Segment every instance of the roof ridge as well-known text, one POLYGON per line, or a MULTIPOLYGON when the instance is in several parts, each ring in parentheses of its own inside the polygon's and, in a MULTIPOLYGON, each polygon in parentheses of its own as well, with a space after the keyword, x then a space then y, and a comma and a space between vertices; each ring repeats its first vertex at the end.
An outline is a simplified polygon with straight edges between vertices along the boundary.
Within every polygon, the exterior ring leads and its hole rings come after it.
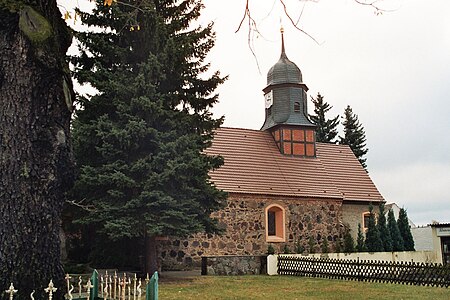
POLYGON ((228 129, 242 130, 249 131, 262 132, 264 132, 259 129, 253 129, 238 127, 232 127, 225 126, 221 126, 215 130, 228 129))

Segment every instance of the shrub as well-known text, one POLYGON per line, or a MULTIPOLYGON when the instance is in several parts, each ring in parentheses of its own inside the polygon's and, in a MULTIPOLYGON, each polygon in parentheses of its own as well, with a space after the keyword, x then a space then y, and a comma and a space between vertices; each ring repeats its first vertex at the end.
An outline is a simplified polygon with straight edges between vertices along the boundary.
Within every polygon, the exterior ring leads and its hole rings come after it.
POLYGON ((356 250, 359 252, 363 252, 367 251, 367 249, 365 245, 365 240, 364 235, 362 231, 361 225, 362 224, 358 223, 358 230, 357 241, 356 250))
POLYGON ((315 253, 315 248, 314 250, 315 242, 315 241, 313 237, 311 236, 310 236, 308 244, 309 246, 309 253, 311 253, 311 254, 315 253))
POLYGON ((295 252, 298 254, 302 254, 305 250, 305 249, 301 243, 300 244, 300 240, 299 239, 296 243, 295 248, 295 252))
POLYGON ((353 238, 350 232, 351 230, 347 224, 344 229, 344 253, 350 253, 354 252, 355 248, 355 243, 353 238))
POLYGON ((321 248, 323 254, 324 253, 329 253, 328 240, 325 238, 324 237, 321 248))

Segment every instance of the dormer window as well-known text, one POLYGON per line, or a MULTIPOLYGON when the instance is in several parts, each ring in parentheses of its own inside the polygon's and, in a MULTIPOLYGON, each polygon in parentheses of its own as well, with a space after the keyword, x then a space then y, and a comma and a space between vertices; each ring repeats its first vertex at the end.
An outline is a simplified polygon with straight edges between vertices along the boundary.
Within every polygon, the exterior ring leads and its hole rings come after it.
POLYGON ((300 112, 300 102, 294 102, 294 112, 300 112))

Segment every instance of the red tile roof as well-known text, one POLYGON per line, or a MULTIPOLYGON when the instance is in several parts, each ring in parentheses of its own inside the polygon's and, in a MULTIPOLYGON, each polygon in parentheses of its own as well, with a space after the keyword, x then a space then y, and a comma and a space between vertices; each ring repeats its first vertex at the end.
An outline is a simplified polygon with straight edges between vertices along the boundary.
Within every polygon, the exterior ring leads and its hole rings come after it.
POLYGON ((370 178, 358 161, 348 146, 331 144, 317 143, 317 159, 287 156, 280 153, 270 133, 265 131, 231 128, 220 128, 215 134, 212 146, 206 150, 208 154, 220 155, 224 157, 225 165, 210 173, 211 181, 215 183, 217 187, 228 192, 306 197, 335 198, 346 200, 373 201, 382 201, 383 198, 370 178))

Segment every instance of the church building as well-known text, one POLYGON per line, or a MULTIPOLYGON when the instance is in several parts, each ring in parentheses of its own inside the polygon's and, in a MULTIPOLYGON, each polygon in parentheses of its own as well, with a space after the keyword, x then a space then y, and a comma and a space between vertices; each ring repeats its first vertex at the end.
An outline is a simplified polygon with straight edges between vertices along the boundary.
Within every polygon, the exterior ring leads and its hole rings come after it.
POLYGON ((309 120, 307 110, 307 85, 303 82, 302 73, 295 63, 289 60, 286 54, 282 35, 282 45, 280 58, 267 74, 267 86, 263 89, 265 101, 265 120, 260 130, 222 127, 216 131, 212 145, 206 152, 213 155, 221 155, 224 159, 224 166, 210 173, 211 180, 218 188, 228 192, 227 206, 214 214, 224 231, 222 235, 198 234, 182 239, 171 238, 161 243, 159 248, 163 268, 178 265, 199 265, 202 256, 230 255, 257 255, 266 254, 270 244, 279 253, 286 247, 293 251, 299 245, 308 251, 312 242, 316 252, 320 252, 321 246, 326 239, 331 253, 334 250, 337 242, 342 236, 344 226, 348 226, 355 239, 359 222, 364 227, 365 216, 367 221, 368 208, 370 203, 376 206, 385 200, 348 146, 315 142, 315 125, 309 120))

